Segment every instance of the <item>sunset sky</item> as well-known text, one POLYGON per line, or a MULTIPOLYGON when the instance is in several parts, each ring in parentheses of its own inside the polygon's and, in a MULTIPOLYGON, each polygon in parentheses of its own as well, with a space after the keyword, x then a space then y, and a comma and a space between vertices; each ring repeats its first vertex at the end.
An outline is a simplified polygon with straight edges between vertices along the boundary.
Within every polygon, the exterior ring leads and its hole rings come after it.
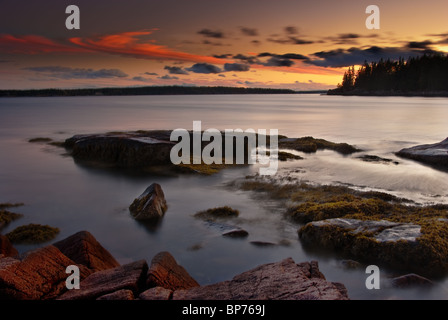
POLYGON ((358 0, 321 1, 277 0, 228 0, 224 1, 206 0, 130 0, 126 1, 104 0, 94 1, 36 0, 0 0, 0 89, 69 88, 164 85, 227 86, 283 88, 299 90, 333 89, 341 80, 346 67, 368 61, 421 55, 426 52, 448 52, 448 0, 429 0, 425 1, 407 0, 370 1, 358 0), (365 25, 367 5, 376 4, 380 10, 380 30, 368 30, 365 25), (70 5, 77 5, 80 10, 80 30, 68 30, 65 25, 66 17, 65 8, 70 5))

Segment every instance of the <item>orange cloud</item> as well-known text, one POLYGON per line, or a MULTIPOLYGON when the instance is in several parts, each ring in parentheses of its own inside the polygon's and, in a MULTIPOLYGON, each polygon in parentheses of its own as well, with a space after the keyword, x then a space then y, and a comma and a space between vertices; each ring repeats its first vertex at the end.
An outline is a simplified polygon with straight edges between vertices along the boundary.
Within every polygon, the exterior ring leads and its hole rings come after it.
POLYGON ((86 52, 87 50, 79 47, 75 47, 71 45, 66 44, 58 43, 50 39, 40 36, 35 35, 15 36, 6 34, 2 34, 0 37, 0 52, 16 54, 38 54, 42 53, 63 52, 86 52))
POLYGON ((226 63, 221 59, 208 56, 197 55, 173 50, 161 45, 155 44, 153 40, 142 41, 141 36, 146 36, 151 34, 153 30, 147 31, 128 32, 111 35, 106 35, 94 38, 70 38, 69 41, 74 44, 82 48, 94 51, 120 55, 125 56, 130 56, 143 59, 168 60, 195 62, 203 62, 219 64, 226 63))

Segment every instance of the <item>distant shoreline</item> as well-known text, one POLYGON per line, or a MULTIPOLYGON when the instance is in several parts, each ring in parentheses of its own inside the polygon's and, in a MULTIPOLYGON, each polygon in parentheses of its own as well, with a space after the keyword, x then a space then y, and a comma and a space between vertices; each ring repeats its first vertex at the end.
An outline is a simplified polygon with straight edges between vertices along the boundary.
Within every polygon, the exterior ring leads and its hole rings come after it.
POLYGON ((399 92, 391 91, 369 91, 355 90, 347 92, 342 92, 337 89, 332 89, 327 91, 327 95, 351 96, 368 96, 389 97, 393 97, 397 96, 406 97, 448 97, 448 91, 427 92, 425 91, 403 92, 397 91, 399 92))
POLYGON ((77 89, 39 89, 17 90, 0 90, 0 97, 32 97, 75 96, 118 96, 141 95, 202 95, 206 94, 210 95, 217 94, 314 94, 326 94, 328 90, 306 91, 296 91, 289 89, 257 88, 225 87, 194 87, 172 86, 150 86, 146 87, 91 88, 77 89))

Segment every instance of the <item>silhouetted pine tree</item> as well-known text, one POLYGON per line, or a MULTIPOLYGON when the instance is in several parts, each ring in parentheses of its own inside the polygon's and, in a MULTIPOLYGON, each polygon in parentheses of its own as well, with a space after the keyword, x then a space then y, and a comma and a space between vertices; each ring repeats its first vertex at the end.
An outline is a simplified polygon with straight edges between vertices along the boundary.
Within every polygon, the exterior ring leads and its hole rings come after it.
POLYGON ((355 74, 354 66, 349 67, 343 77, 342 84, 338 84, 337 88, 328 92, 331 94, 356 94, 381 93, 385 94, 416 93, 432 93, 443 92, 448 93, 448 55, 437 54, 425 55, 418 57, 410 57, 406 62, 403 57, 396 61, 380 59, 378 62, 364 63, 355 74))

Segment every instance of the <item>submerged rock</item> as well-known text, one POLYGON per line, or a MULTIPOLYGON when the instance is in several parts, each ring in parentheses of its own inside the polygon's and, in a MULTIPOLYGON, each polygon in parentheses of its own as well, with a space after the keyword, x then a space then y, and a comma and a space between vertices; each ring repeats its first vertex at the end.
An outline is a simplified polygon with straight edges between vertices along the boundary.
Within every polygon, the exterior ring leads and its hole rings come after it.
POLYGON ((153 183, 137 198, 133 201, 129 208, 131 215, 137 220, 150 220, 159 219, 163 217, 167 209, 167 204, 165 198, 164 193, 160 185, 156 183, 153 183))
POLYGON ((209 208, 209 209, 202 211, 197 212, 194 216, 197 218, 203 219, 209 221, 213 221, 221 219, 225 219, 239 216, 239 210, 231 208, 232 207, 227 206, 223 206, 221 207, 209 208))
POLYGON ((279 140, 279 147, 282 148, 291 149, 307 153, 313 153, 319 150, 323 150, 327 149, 332 150, 344 155, 348 155, 353 153, 363 151, 355 147, 346 143, 337 143, 329 141, 322 139, 318 139, 311 137, 302 137, 300 138, 283 138, 279 140))
POLYGON ((434 282, 426 278, 416 274, 412 273, 413 274, 408 274, 391 279, 391 283, 393 287, 400 288, 405 288, 418 286, 421 287, 429 287, 434 285, 434 282))
POLYGON ((398 166, 399 162, 392 159, 387 158, 383 158, 375 155, 365 155, 357 157, 357 158, 365 162, 375 163, 390 164, 392 163, 398 166))
POLYGON ((60 230, 57 228, 46 225, 34 224, 29 224, 27 225, 19 226, 7 234, 6 235, 12 243, 22 243, 26 244, 37 243, 41 243, 49 241, 56 237, 60 230))
POLYGON ((421 145, 403 149, 396 153, 397 156, 414 160, 430 165, 443 170, 448 170, 448 138, 438 143, 421 145))

